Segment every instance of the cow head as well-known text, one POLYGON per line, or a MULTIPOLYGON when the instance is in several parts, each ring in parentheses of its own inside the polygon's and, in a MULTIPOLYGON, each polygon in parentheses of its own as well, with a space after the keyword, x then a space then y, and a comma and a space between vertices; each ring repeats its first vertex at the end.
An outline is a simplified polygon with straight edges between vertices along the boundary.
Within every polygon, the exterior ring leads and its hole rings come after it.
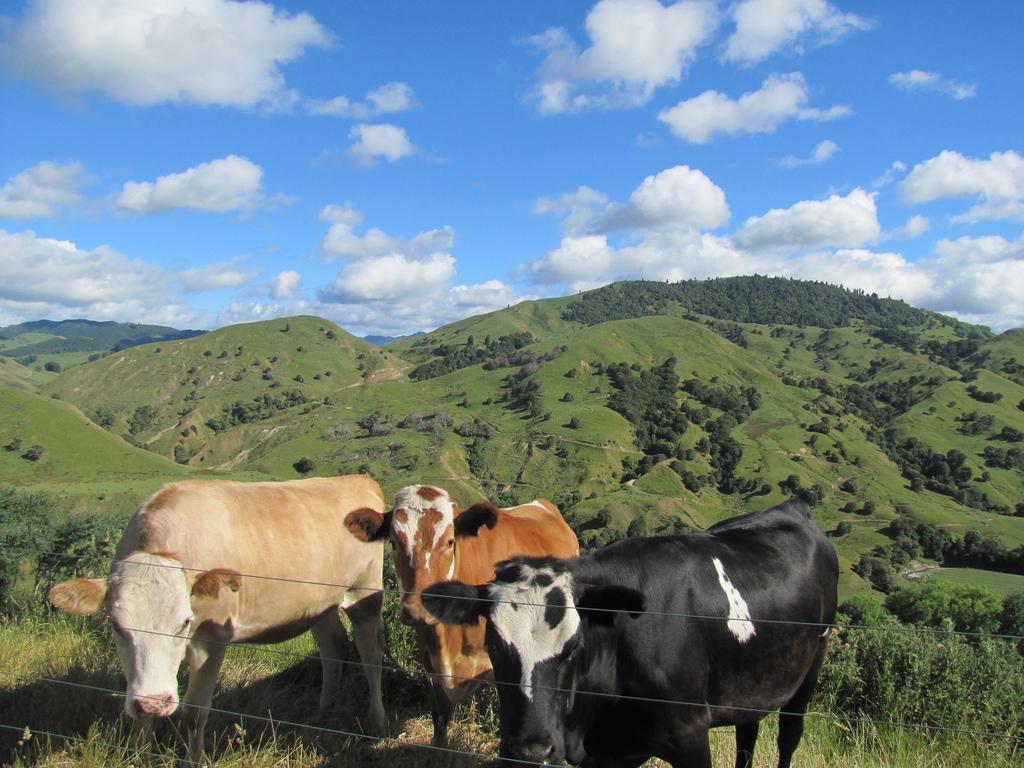
POLYGON ((493 527, 497 518, 496 509, 487 505, 476 505, 463 511, 457 508, 445 490, 432 486, 416 485, 406 487, 397 492, 391 512, 383 514, 367 508, 356 510, 346 517, 346 526, 358 538, 365 541, 388 537, 392 546, 396 572, 403 594, 400 613, 401 621, 411 625, 433 625, 437 623, 435 618, 423 609, 420 594, 426 586, 454 577, 457 540, 461 537, 476 535, 481 526, 493 527))
POLYGON ((567 756, 572 763, 583 761, 582 730, 566 725, 580 719, 569 717, 578 705, 574 690, 587 673, 585 648, 591 626, 613 626, 623 611, 637 616, 644 609, 643 596, 634 590, 615 586, 588 586, 578 581, 573 572, 576 561, 551 558, 518 558, 499 564, 493 582, 475 586, 452 581, 433 585, 424 592, 423 605, 444 624, 471 624, 483 617, 486 621, 486 645, 498 686, 501 742, 500 755, 506 759, 559 765, 567 756))
POLYGON ((49 591, 49 601, 56 608, 73 613, 86 614, 97 612, 105 602, 118 653, 127 682, 125 712, 133 718, 163 717, 172 714, 178 707, 177 673, 191 638, 200 627, 209 639, 227 642, 231 636, 233 615, 237 606, 241 577, 236 571, 217 569, 196 575, 183 569, 181 562, 169 555, 134 552, 126 558, 115 562, 107 579, 74 579, 57 584, 49 591))

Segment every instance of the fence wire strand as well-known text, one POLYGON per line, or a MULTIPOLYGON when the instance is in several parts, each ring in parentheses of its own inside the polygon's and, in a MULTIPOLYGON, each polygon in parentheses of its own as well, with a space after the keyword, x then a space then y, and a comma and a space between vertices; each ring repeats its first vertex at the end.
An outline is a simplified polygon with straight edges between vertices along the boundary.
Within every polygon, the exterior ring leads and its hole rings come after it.
MULTIPOLYGON (((1024 635, 976 632, 930 627, 869 625, 802 621, 751 617, 748 621, 753 624, 775 624, 812 627, 823 630, 830 629, 958 636, 985 639, 1024 641, 1024 635)), ((240 573, 241 578, 273 581, 355 591, 375 592, 400 596, 423 596, 423 592, 413 592, 385 587, 371 587, 265 575, 240 573)), ((730 621, 733 617, 716 615, 644 610, 639 613, 651 616, 716 621, 730 621)), ((519 605, 523 606, 547 608, 548 604, 455 595, 433 596, 445 599, 519 605)), ((202 573, 212 569, 157 563, 145 563, 145 567, 157 567, 202 573)), ((65 553, 39 552, 32 550, 18 550, 42 556, 80 559, 84 556, 65 553)), ((638 613, 627 609, 593 607, 584 610, 595 613, 638 613)), ((132 563, 129 559, 114 559, 111 564, 132 563)))

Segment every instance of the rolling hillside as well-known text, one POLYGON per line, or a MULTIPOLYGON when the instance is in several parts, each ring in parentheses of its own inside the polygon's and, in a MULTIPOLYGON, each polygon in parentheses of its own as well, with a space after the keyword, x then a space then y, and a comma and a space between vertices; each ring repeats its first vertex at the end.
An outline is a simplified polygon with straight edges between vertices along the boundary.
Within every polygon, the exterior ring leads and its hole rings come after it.
MULTIPOLYGON (((225 328, 198 338, 135 347, 66 372, 41 388, 150 452, 191 467, 279 478, 370 471, 389 492, 414 481, 446 485, 465 503, 483 496, 505 503, 545 496, 558 502, 589 545, 623 536, 705 526, 730 515, 802 495, 814 504, 816 518, 830 531, 844 564, 843 589, 848 592, 868 586, 852 568, 866 556, 887 558, 894 552, 890 524, 902 514, 942 528, 956 538, 973 529, 1009 548, 1024 545, 1024 455, 1018 448, 1024 437, 1024 392, 1014 367, 1024 333, 999 335, 896 302, 811 284, 756 277, 665 288, 657 283, 622 284, 574 297, 528 302, 376 348, 324 320, 304 316, 225 328), (780 309, 794 295, 809 297, 802 314, 780 309), (774 312, 789 322, 763 322, 774 312)), ((26 476, 12 480, 27 487, 43 481, 26 476)), ((95 472, 81 464, 82 479, 95 472)))

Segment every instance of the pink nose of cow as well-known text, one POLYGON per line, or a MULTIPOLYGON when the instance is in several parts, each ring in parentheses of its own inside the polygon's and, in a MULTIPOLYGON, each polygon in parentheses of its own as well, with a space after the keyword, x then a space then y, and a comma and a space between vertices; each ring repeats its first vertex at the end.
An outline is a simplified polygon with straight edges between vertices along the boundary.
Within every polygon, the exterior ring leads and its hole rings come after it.
POLYGON ((155 695, 139 695, 134 698, 132 704, 135 714, 141 717, 166 717, 173 713, 176 708, 176 704, 173 693, 164 693, 155 695))

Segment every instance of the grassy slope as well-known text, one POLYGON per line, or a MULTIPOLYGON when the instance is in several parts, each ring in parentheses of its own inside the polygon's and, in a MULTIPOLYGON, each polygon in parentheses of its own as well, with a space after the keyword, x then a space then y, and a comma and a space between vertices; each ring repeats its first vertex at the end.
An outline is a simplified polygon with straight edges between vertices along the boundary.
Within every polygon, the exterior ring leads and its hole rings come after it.
POLYGON ((153 426, 136 437, 150 449, 170 457, 178 444, 195 456, 191 463, 204 466, 219 466, 261 438, 261 429, 244 428, 236 435, 215 436, 204 423, 235 401, 246 402, 264 393, 276 396, 288 390, 300 390, 310 401, 320 401, 334 391, 359 384, 365 377, 379 377, 394 373, 403 365, 392 356, 356 338, 326 320, 306 316, 227 327, 200 337, 181 341, 156 343, 135 347, 67 372, 43 390, 73 401, 89 415, 102 405, 117 414, 114 431, 125 433, 131 413, 141 405, 151 405, 159 411, 153 426))
POLYGON ((113 511, 127 511, 164 482, 187 477, 189 470, 153 453, 134 447, 92 423, 71 405, 18 390, 0 389, 0 444, 9 445, 12 439, 19 438, 22 446, 16 452, 0 448, 0 481, 33 490, 41 490, 56 496, 67 510, 113 511), (33 462, 22 456, 35 443, 45 448, 42 458, 33 462))
POLYGON ((32 370, 9 358, 0 357, 0 387, 30 391, 34 389, 35 385, 32 380, 32 370))

